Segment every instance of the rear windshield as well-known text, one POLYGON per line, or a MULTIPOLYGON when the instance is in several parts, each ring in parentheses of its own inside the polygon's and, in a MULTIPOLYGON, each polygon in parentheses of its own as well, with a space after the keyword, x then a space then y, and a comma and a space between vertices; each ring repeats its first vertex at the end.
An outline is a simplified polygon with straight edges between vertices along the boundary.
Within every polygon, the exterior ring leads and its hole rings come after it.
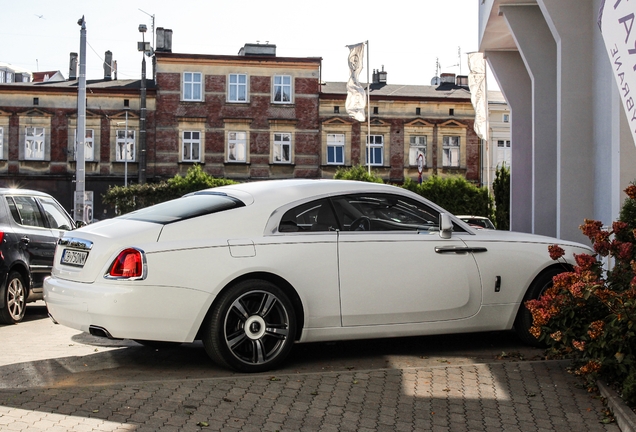
POLYGON ((168 224, 192 218, 239 207, 243 207, 245 205, 242 201, 224 194, 206 192, 208 193, 198 193, 187 195, 181 198, 165 202, 120 216, 121 219, 129 219, 164 224, 168 224))

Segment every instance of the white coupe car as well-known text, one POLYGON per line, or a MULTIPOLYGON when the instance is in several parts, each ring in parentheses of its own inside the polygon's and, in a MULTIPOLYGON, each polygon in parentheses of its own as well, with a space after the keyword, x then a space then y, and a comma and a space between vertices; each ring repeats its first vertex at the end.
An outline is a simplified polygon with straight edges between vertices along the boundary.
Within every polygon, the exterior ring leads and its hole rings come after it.
POLYGON ((380 184, 333 180, 271 180, 205 190, 66 233, 57 245, 52 276, 44 282, 44 299, 54 322, 103 337, 183 343, 201 339, 209 356, 219 364, 244 372, 266 371, 281 364, 296 342, 308 342, 515 329, 523 341, 536 342, 529 332, 532 317, 521 302, 538 296, 566 266, 550 259, 547 245, 558 244, 565 249, 568 261, 573 265, 573 253, 592 253, 588 246, 529 234, 474 229, 418 195, 401 188, 380 184))

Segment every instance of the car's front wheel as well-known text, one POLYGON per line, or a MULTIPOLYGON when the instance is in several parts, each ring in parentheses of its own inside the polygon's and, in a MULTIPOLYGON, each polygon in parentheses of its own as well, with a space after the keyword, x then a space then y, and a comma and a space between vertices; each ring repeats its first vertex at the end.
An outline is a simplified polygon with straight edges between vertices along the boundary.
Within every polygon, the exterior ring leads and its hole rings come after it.
POLYGON ((525 343, 532 346, 543 347, 542 343, 529 332, 533 324, 533 320, 532 315, 525 305, 525 301, 537 299, 553 284, 553 277, 563 272, 564 270, 553 268, 540 275, 533 283, 528 290, 519 308, 514 325, 515 331, 519 338, 525 343))
POLYGON ((247 280, 239 283, 221 295, 206 322, 203 335, 203 342, 207 353, 215 362, 241 372, 263 372, 277 367, 288 355, 294 343, 296 332, 296 316, 292 305, 286 294, 274 284, 264 280, 247 280))
POLYGON ((4 290, 4 307, 0 309, 0 322, 7 324, 14 324, 20 322, 24 317, 26 309, 26 302, 27 294, 25 285, 22 277, 20 273, 13 271, 11 271, 7 279, 7 283, 4 290))

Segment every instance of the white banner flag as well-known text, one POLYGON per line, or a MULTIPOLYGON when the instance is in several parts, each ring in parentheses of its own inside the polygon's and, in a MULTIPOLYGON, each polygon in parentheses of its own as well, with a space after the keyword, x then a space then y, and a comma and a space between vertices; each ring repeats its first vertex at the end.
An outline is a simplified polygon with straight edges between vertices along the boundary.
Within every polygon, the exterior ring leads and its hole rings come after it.
POLYGON ((486 82, 486 63, 482 52, 475 52, 468 54, 469 77, 468 78, 469 87, 471 94, 471 101, 475 111, 474 130, 481 139, 488 141, 488 106, 486 82))
POLYGON ((634 96, 630 90, 636 91, 636 28, 635 23, 636 3, 625 0, 613 0, 607 1, 603 0, 600 8, 598 21, 617 85, 629 123, 633 139, 636 145, 636 106, 634 96))
POLYGON ((359 76, 363 68, 364 50, 364 43, 346 46, 350 49, 348 60, 350 75, 347 85, 347 96, 345 106, 348 115, 361 122, 365 121, 366 96, 365 91, 359 81, 359 76))

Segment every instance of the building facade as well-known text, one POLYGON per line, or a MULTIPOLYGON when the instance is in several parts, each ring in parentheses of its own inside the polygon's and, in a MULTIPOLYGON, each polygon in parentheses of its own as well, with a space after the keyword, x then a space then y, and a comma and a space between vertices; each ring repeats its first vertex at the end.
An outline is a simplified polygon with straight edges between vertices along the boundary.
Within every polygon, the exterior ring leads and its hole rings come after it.
POLYGON ((330 82, 323 84, 320 96, 321 151, 320 165, 323 177, 332 178, 338 168, 370 163, 372 170, 387 182, 402 183, 407 177, 417 181, 420 168, 424 179, 432 175, 445 176, 460 175, 477 184, 482 184, 480 165, 480 141, 474 131, 474 111, 467 86, 463 81, 466 77, 457 77, 453 74, 442 74, 442 82, 438 85, 416 86, 393 85, 387 82, 387 73, 383 71, 374 71, 369 104, 370 122, 358 122, 347 115, 345 108, 347 92, 345 82, 330 82))
MULTIPOLYGON (((72 213, 75 184, 75 147, 77 124, 77 81, 56 82, 0 84, 0 186, 36 189, 53 194, 68 211, 72 213)), ((95 198, 99 198, 110 186, 123 184, 126 173, 131 180, 137 178, 139 157, 137 146, 140 122, 139 80, 125 80, 121 81, 99 80, 87 82, 87 97, 85 155, 86 191, 93 191, 95 198)), ((154 140, 154 86, 151 81, 149 90, 147 123, 149 140, 154 140)), ((108 210, 102 207, 100 199, 95 199, 94 216, 99 219, 108 210)))
MULTIPOLYGON (((185 174, 195 163, 212 176, 244 181, 290 178, 332 178, 337 169, 370 163, 373 171, 388 182, 401 183, 407 178, 417 180, 421 171, 422 177, 462 175, 477 185, 483 185, 483 148, 473 129, 474 113, 465 77, 443 73, 441 83, 427 86, 393 85, 387 82, 387 73, 376 71, 370 87, 370 122, 356 122, 345 113, 346 83, 326 83, 321 80, 321 58, 292 58, 276 56, 276 46, 268 44, 246 44, 235 56, 172 53, 172 32, 159 28, 157 32, 157 45, 152 58, 152 79, 145 80, 145 93, 141 80, 117 80, 110 65, 105 65, 103 79, 87 81, 85 156, 85 190, 94 192, 93 215, 98 219, 114 216, 114 209, 103 207, 100 196, 111 186, 141 181, 155 182, 185 174)), ((76 71, 77 55, 72 53, 68 80, 0 84, 0 185, 37 189, 51 193, 70 211, 74 197, 78 83, 76 71)))
POLYGON ((248 180, 304 177, 319 178, 320 134, 318 120, 321 58, 285 58, 276 56, 274 45, 246 44, 237 56, 172 54, 170 47, 156 53, 157 107, 155 154, 152 164, 148 167, 150 175, 158 179, 185 173, 191 164, 201 164, 209 175, 240 180, 248 180))

